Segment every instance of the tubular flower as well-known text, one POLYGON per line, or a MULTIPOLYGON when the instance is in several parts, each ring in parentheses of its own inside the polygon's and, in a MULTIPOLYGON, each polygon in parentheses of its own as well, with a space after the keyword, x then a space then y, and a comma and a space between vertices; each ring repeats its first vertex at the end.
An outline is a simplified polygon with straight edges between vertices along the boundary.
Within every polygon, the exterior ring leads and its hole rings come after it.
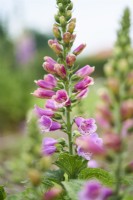
POLYGON ((79 92, 76 97, 77 97, 78 100, 80 100, 86 97, 87 97, 88 92, 89 90, 87 89, 89 88, 85 89, 79 92))
POLYGON ((56 93, 54 91, 50 90, 46 90, 42 88, 39 88, 33 92, 32 95, 37 97, 40 98, 45 99, 49 99, 56 93))
POLYGON ((64 66, 64 65, 59 64, 55 64, 54 67, 55 70, 58 75, 59 76, 63 79, 66 78, 66 70, 64 66))
POLYGON ((100 154, 104 153, 103 142, 101 138, 99 138, 97 133, 95 133, 85 136, 81 136, 77 138, 75 144, 76 142, 77 148, 78 146, 77 151, 78 155, 83 157, 88 160, 90 160, 91 156, 91 154, 100 154))
POLYGON ((52 117, 54 115, 54 111, 53 111, 50 109, 43 109, 35 105, 35 109, 34 107, 35 113, 36 113, 38 117, 42 117, 44 115, 50 117, 52 117))
POLYGON ((43 80, 39 80, 34 82, 40 87, 46 89, 51 89, 51 90, 55 88, 57 84, 57 81, 55 77, 51 74, 46 74, 48 75, 45 75, 43 80))
POLYGON ((58 107, 56 103, 53 99, 48 99, 50 100, 47 100, 45 105, 47 109, 52 109, 50 110, 57 111, 58 109, 58 107))
POLYGON ((52 155, 54 152, 55 154, 56 148, 55 144, 57 144, 57 140, 56 140, 52 138, 44 138, 42 142, 42 154, 46 156, 52 155))
POLYGON ((88 65, 87 65, 77 71, 76 74, 78 77, 83 78, 90 75, 93 71, 94 73, 95 67, 91 67, 88 65))
POLYGON ((60 129, 61 129, 61 124, 52 120, 50 117, 46 116, 43 115, 39 120, 39 123, 41 131, 44 132, 54 131, 60 129))
POLYGON ((93 85, 94 83, 93 78, 92 78, 88 76, 86 77, 82 80, 77 83, 74 87, 76 91, 81 91, 85 89, 90 85, 93 85))
POLYGON ((45 58, 44 56, 44 59, 45 63, 44 61, 43 66, 44 70, 45 70, 49 73, 55 74, 56 72, 54 68, 54 64, 58 63, 50 57, 46 56, 45 58))
POLYGON ((58 108, 63 108, 61 107, 70 105, 70 102, 69 97, 66 91, 62 89, 63 90, 58 90, 54 96, 53 97, 54 101, 55 101, 58 108))
POLYGON ((77 117, 76 119, 75 117, 75 122, 78 127, 79 132, 83 135, 87 135, 93 133, 97 130, 97 127, 95 123, 95 119, 91 118, 85 119, 81 117, 77 117))

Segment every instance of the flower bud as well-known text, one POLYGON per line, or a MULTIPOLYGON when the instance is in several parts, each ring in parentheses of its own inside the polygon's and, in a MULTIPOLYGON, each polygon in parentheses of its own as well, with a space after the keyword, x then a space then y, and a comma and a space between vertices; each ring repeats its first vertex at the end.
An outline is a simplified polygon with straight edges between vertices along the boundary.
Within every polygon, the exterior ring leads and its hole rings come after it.
POLYGON ((66 61, 66 62, 69 67, 73 66, 73 64, 74 64, 76 60, 76 56, 73 54, 69 54, 68 56, 67 54, 66 61))
POLYGON ((107 63, 104 67, 104 71, 107 76, 111 76, 115 73, 114 72, 112 65, 109 63, 107 63))
POLYGON ((56 72, 60 77, 64 79, 65 77, 66 79, 66 70, 64 66, 65 65, 59 64, 55 64, 54 67, 56 71, 56 72))
POLYGON ((73 33, 76 25, 75 22, 70 22, 68 25, 67 31, 71 33, 73 33))
POLYGON ((107 82, 107 85, 114 94, 117 94, 119 90, 119 80, 115 78, 109 78, 107 82))
POLYGON ((54 186, 55 187, 53 187, 46 192, 45 193, 43 199, 44 200, 54 200, 61 194, 62 190, 62 188, 59 188, 58 186, 58 188, 54 186))
POLYGON ((128 69, 128 64, 127 60, 123 58, 124 59, 119 60, 118 64, 117 65, 118 70, 121 72, 126 72, 128 69))
POLYGON ((58 26, 55 24, 53 27, 53 32, 54 36, 58 39, 61 39, 61 33, 58 26))
POLYGON ((60 12, 63 12, 64 11, 64 7, 62 3, 59 3, 58 6, 60 12))
POLYGON ((61 26, 65 26, 66 25, 66 21, 64 16, 61 16, 59 19, 61 26))
POLYGON ((41 159, 40 160, 39 165, 41 169, 48 170, 50 168, 52 164, 52 160, 51 156, 45 156, 41 159))
POLYGON ((34 186, 38 186, 40 184, 41 180, 41 176, 38 170, 34 169, 30 169, 29 173, 28 171, 28 176, 31 182, 34 186))
POLYGON ((73 9, 73 3, 71 2, 68 6, 69 7, 66 9, 71 10, 73 9))
POLYGON ((59 23, 60 21, 59 16, 57 15, 54 16, 56 22, 59 23))
POLYGON ((121 113, 122 119, 125 119, 123 120, 130 118, 132 118, 133 116, 133 99, 129 99, 124 101, 123 101, 121 105, 121 113))
POLYGON ((71 34, 69 32, 65 32, 67 33, 64 33, 63 37, 63 41, 67 44, 71 41, 71 34))
POLYGON ((73 54, 77 55, 76 56, 80 54, 86 46, 86 44, 82 44, 78 46, 73 52, 73 54))
POLYGON ((62 49, 60 45, 56 43, 55 42, 52 46, 52 50, 58 55, 61 55, 62 51, 62 49))
POLYGON ((67 21, 69 21, 71 19, 72 15, 72 11, 71 10, 67 10, 66 15, 67 16, 65 16, 67 21))

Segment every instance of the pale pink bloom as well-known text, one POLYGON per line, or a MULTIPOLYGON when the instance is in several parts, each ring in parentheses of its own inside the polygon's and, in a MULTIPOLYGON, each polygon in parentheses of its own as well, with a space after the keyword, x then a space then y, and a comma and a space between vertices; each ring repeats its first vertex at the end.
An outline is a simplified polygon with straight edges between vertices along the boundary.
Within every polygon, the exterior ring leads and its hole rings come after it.
POLYGON ((90 75, 93 71, 94 73, 95 67, 92 67, 88 65, 87 65, 77 71, 76 74, 78 77, 83 78, 90 75))
POLYGON ((39 80, 34 82, 38 85, 38 86, 43 88, 46 89, 54 89, 56 87, 57 83, 57 79, 51 74, 46 74, 48 75, 45 75, 43 80, 39 80))
POLYGON ((73 54, 77 55, 76 56, 80 54, 86 46, 86 44, 82 44, 78 46, 73 52, 73 54))
POLYGON ((90 85, 93 85, 94 83, 94 81, 92 77, 87 76, 87 78, 86 76, 83 80, 79 81, 76 85, 75 83, 74 89, 77 91, 81 91, 85 89, 90 85))
POLYGON ((42 88, 39 88, 32 93, 34 97, 35 96, 39 98, 48 99, 50 99, 55 93, 55 92, 51 90, 47 90, 42 88))

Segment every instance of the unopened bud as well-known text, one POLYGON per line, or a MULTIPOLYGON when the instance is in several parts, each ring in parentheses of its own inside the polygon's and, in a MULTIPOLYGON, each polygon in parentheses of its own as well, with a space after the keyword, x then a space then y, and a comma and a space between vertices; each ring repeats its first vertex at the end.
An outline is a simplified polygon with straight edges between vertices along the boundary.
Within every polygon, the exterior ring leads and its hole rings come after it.
POLYGON ((119 90, 119 80, 115 78, 109 78, 107 82, 107 85, 113 93, 117 94, 119 90))
POLYGON ((60 13, 61 12, 65 11, 64 10, 64 7, 62 3, 59 3, 58 5, 60 13))
POLYGON ((128 69, 128 64, 127 60, 123 58, 124 59, 119 60, 119 61, 117 65, 119 71, 122 72, 126 72, 128 69))
POLYGON ((67 65, 71 67, 72 65, 73 67, 73 63, 74 64, 76 60, 76 56, 73 54, 69 54, 71 55, 67 55, 66 60, 67 65))
POLYGON ((70 10, 67 11, 65 16, 67 21, 69 21, 71 19, 72 15, 72 11, 70 10))
POLYGON ((73 3, 71 2, 68 6, 69 7, 66 9, 71 10, 73 9, 73 3))
POLYGON ((60 187, 54 187, 56 186, 53 187, 46 192, 45 193, 43 199, 44 200, 54 200, 58 198, 56 197, 59 197, 62 192, 62 188, 60 187))
POLYGON ((41 176, 38 170, 34 169, 30 169, 29 173, 28 174, 29 178, 31 182, 34 186, 38 186, 40 184, 41 180, 41 176))
POLYGON ((60 23, 60 20, 58 15, 55 15, 54 17, 56 22, 59 23, 60 23))
POLYGON ((63 41, 67 44, 71 41, 71 34, 69 32, 65 32, 67 33, 64 33, 63 37, 63 41))
POLYGON ((67 28, 68 32, 73 33, 76 25, 75 22, 70 22, 68 25, 68 30, 67 28))
POLYGON ((60 64, 56 64, 54 65, 56 73, 61 77, 64 79, 65 77, 66 79, 66 70, 64 66, 65 65, 60 64))
POLYGON ((82 44, 78 46, 73 52, 73 54, 77 55, 76 56, 80 54, 86 46, 86 44, 82 44))
POLYGON ((65 26, 66 25, 66 21, 64 16, 61 16, 59 19, 61 26, 65 26))
POLYGON ((51 167, 52 163, 52 159, 51 156, 45 156, 41 159, 40 160, 39 164, 41 169, 47 170, 51 167))
POLYGON ((62 53, 62 49, 60 45, 58 43, 54 43, 54 45, 53 43, 51 47, 54 52, 58 55, 60 55, 62 53))
POLYGON ((61 33, 59 27, 56 25, 54 25, 53 28, 53 32, 54 36, 58 39, 61 39, 61 33))
POLYGON ((106 75, 106 76, 110 76, 114 74, 114 71, 112 65, 109 63, 107 63, 104 67, 104 71, 106 75))

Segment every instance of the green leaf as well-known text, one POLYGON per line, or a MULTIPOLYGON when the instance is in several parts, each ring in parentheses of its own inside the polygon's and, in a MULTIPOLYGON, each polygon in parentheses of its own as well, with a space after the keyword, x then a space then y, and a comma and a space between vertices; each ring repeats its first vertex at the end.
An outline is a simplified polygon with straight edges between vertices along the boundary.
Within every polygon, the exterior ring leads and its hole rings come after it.
POLYGON ((6 198, 6 194, 3 186, 0 186, 0 200, 4 200, 6 198))
POLYGON ((71 180, 68 182, 62 182, 62 183, 64 186, 70 199, 71 200, 77 200, 78 198, 78 194, 81 189, 84 182, 80 180, 71 180))
POLYGON ((82 169, 83 171, 84 167, 85 169, 87 165, 87 161, 82 159, 82 158, 76 155, 70 155, 66 153, 61 153, 63 154, 60 154, 58 159, 55 164, 67 174, 69 178, 74 179, 78 177, 78 175, 82 169))
POLYGON ((44 176, 44 179, 51 182, 56 182, 54 183, 60 184, 63 180, 64 182, 64 172, 61 170, 56 170, 52 171, 50 170, 46 172, 44 176))
POLYGON ((113 184, 115 181, 114 177, 109 173, 106 171, 102 169, 98 168, 87 168, 83 170, 82 170, 79 175, 78 178, 81 179, 85 180, 92 179, 97 179, 103 183, 105 185, 113 185, 113 184))

